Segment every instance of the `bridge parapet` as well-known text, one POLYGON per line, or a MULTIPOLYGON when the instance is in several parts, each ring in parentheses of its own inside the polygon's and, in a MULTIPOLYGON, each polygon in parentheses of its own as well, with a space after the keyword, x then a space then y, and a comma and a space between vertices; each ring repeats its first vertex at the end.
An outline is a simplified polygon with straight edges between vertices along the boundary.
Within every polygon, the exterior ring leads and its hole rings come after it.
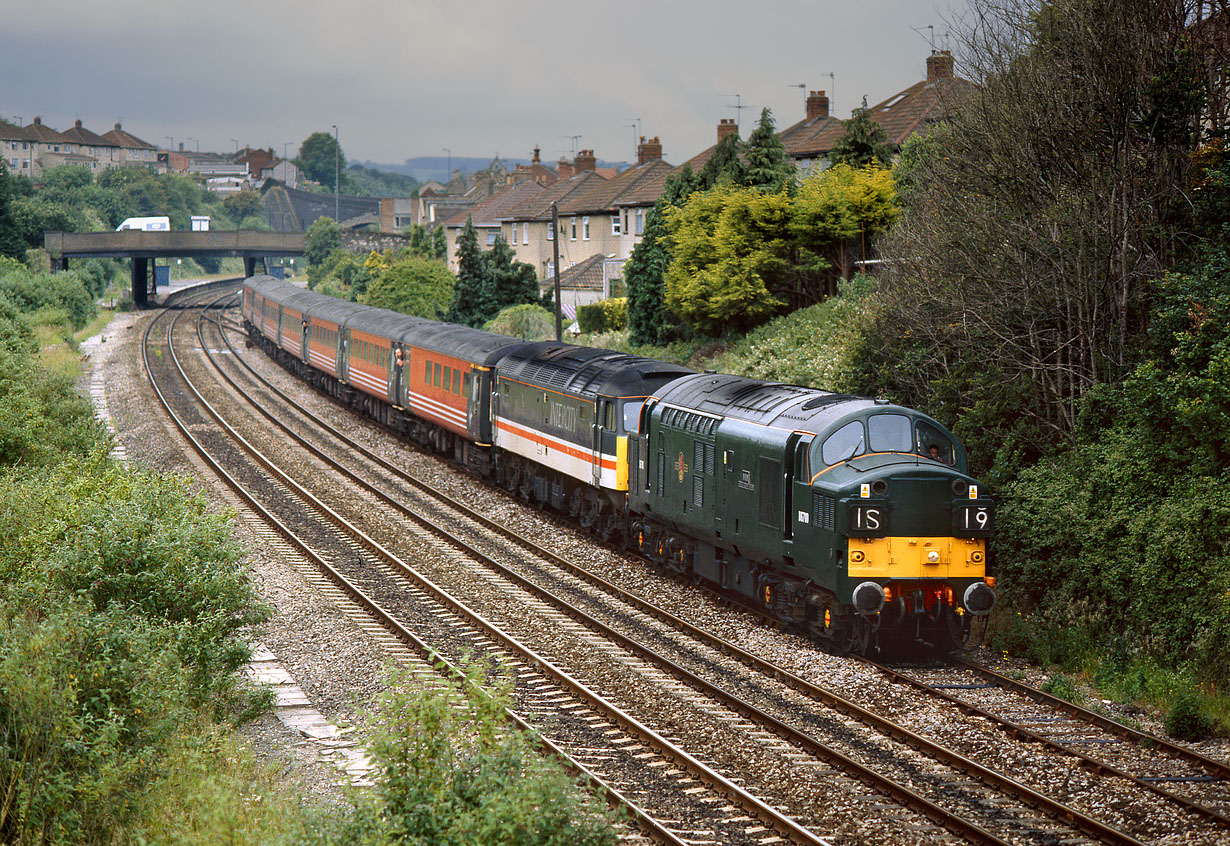
POLYGON ((73 257, 124 257, 135 258, 212 256, 253 258, 262 257, 303 255, 305 248, 305 237, 303 233, 248 230, 175 231, 126 231, 85 233, 45 232, 45 248, 54 259, 73 257))

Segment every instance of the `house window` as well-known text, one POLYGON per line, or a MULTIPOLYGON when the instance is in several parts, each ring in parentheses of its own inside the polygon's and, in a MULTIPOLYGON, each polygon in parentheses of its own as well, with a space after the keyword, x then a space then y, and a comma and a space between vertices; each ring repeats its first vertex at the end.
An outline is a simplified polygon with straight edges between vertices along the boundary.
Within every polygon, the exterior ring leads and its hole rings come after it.
POLYGON ((496 240, 498 233, 493 230, 487 230, 486 243, 488 247, 493 246, 496 240))
POLYGON ((611 215, 611 235, 621 235, 621 217, 619 213, 615 213, 611 215))
POLYGON ((644 223, 645 213, 644 209, 638 208, 635 212, 635 226, 634 235, 643 235, 644 229, 644 223))
POLYGON ((570 240, 575 241, 577 240, 577 218, 573 216, 570 220, 570 240))
POLYGON ((553 241, 555 236, 555 229, 554 222, 547 222, 547 241, 553 241))
POLYGON ((523 222, 522 227, 522 243, 528 246, 529 240, 529 235, 528 222, 523 222))
POLYGON ((590 240, 590 220, 589 216, 585 216, 582 221, 583 229, 582 233, 583 239, 587 241, 590 240))

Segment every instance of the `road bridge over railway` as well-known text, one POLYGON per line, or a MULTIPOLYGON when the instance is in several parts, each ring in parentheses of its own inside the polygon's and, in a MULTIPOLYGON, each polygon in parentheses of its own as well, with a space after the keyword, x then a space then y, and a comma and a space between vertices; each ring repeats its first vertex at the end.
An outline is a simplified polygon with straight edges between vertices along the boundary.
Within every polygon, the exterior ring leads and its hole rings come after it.
POLYGON ((252 230, 207 231, 127 231, 84 233, 45 232, 45 247, 52 261, 52 269, 67 270, 70 258, 126 258, 132 261, 132 291, 134 304, 139 308, 147 304, 151 288, 153 262, 158 258, 243 257, 245 275, 253 276, 258 261, 263 263, 267 272, 270 258, 301 256, 305 250, 305 234, 295 232, 275 232, 252 230))

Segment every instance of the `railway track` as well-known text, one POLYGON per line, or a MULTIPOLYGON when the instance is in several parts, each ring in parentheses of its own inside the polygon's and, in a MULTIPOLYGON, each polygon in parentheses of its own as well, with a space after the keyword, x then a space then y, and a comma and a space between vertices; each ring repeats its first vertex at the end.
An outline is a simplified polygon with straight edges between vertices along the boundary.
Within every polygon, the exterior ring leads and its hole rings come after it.
MULTIPOLYGON (((998 805, 1002 833, 1015 841, 1034 831, 1069 823, 1089 838, 1103 842, 1136 842, 1133 838, 1057 802, 897 726, 796 678, 788 684, 795 692, 802 690, 813 700, 821 701, 907 745, 962 772, 976 775, 984 786, 993 785, 1011 795, 1018 804, 1012 813, 1004 814, 1002 803, 998 805), (1014 814, 1019 823, 1003 825, 1002 817, 1014 814), (1050 814, 1051 820, 1040 818, 1029 808, 1036 808, 1050 814)), ((776 718, 737 696, 724 692, 665 657, 636 644, 607 627, 605 623, 587 617, 573 605, 490 560, 488 564, 499 570, 502 576, 547 600, 554 608, 572 616, 586 619, 586 625, 606 638, 618 641, 658 668, 686 681, 693 690, 700 690, 763 728, 769 728, 780 738, 820 756, 869 781, 875 781, 879 775, 858 771, 859 765, 834 757, 832 748, 817 740, 806 731, 776 718)), ((951 830, 961 830, 965 836, 986 842, 999 842, 996 836, 964 820, 958 823, 949 820, 945 825, 951 830)), ((889 794, 909 804, 918 800, 920 796, 889 779, 879 781, 878 786, 889 794)), ((706 644, 727 655, 738 648, 705 636, 706 644)), ((953 783, 969 789, 971 785, 959 776, 951 778, 939 792, 953 794, 953 783)), ((941 819, 933 804, 913 804, 933 819, 941 819)), ((780 678, 789 674, 777 667, 760 666, 762 673, 780 678)), ((639 613, 647 612, 661 620, 665 612, 641 604, 639 613)), ((698 650, 694 641, 677 650, 692 658, 698 650)), ((481 516, 471 513, 470 518, 487 524, 487 528, 505 534, 502 527, 492 525, 481 516)), ((742 663, 755 665, 757 660, 744 654, 738 658, 742 663)), ((988 804, 984 794, 970 801, 973 805, 988 804)), ((562 563, 562 559, 547 552, 542 558, 562 563)), ((534 545, 523 537, 517 543, 525 549, 534 545)), ((531 571, 541 571, 540 565, 528 565, 531 571)), ((461 542, 450 536, 449 541, 460 547, 461 542)), ((469 554, 485 557, 471 548, 469 554)), ((602 590, 612 593, 608 584, 602 590)), ((348 449, 355 449, 357 445, 350 443, 348 449)), ((394 504, 385 496, 385 504, 394 504)), ((574 572, 582 569, 570 565, 574 572)))
MULTIPOLYGON (((429 656, 460 652, 505 657, 517 676, 517 712, 537 726, 549 725, 561 755, 570 749, 573 766, 640 811, 646 835, 663 842, 683 842, 714 835, 721 842, 758 842, 783 837, 792 842, 825 842, 807 827, 807 806, 792 806, 789 797, 736 799, 733 790, 756 780, 716 754, 701 751, 690 764, 686 747, 697 748, 697 726, 671 723, 652 740, 636 732, 650 727, 633 711, 642 706, 632 694, 674 697, 696 713, 686 721, 708 724, 718 743, 762 744, 756 754, 797 780, 800 773, 859 799, 858 809, 883 816, 899 842, 951 842, 945 831, 972 842, 1138 842, 1158 839, 1157 832, 1124 827, 1128 834, 1040 794, 992 787, 1003 778, 957 753, 936 751, 902 727, 869 729, 881 716, 829 701, 826 690, 705 633, 691 634, 687 623, 613 585, 553 552, 540 550, 525 536, 511 542, 503 526, 459 502, 448 503, 369 449, 343 442, 328 449, 343 457, 368 452, 369 469, 350 471, 347 487, 364 475, 380 476, 353 518, 383 538, 409 535, 420 547, 450 544, 453 571, 466 574, 455 585, 436 585, 427 573, 407 574, 410 546, 380 555, 380 543, 352 524, 348 541, 324 544, 320 524, 302 527, 304 557, 331 561, 339 584, 366 596, 391 594, 387 604, 431 608, 401 622, 402 628, 422 632, 420 673, 429 674, 429 656), (616 684, 613 698, 572 677, 598 699, 621 699, 609 712, 581 693, 564 694, 562 678, 544 679, 541 669, 548 665, 570 679, 574 654, 551 655, 553 643, 532 647, 514 631, 527 613, 632 674, 635 684, 616 684), (485 610, 466 637, 459 636, 458 609, 443 596, 484 596, 485 610), (562 719, 579 711, 582 724, 605 726, 598 734, 620 740, 605 746, 591 746, 593 734, 572 734, 562 719), (416 508, 393 519, 393 504, 417 486, 432 499, 416 499, 416 508), (651 795, 664 774, 682 784, 674 804, 651 795), (631 771, 611 762, 630 758, 654 765, 631 771), (715 823, 697 813, 719 807, 715 823), (562 716, 542 703, 564 702, 562 716), (417 511, 431 512, 431 518, 417 523, 417 511)), ((220 442, 213 451, 242 468, 228 484, 300 511, 314 497, 268 466, 251 477, 251 460, 236 460, 233 447, 220 442)), ((219 351, 218 374, 230 369, 268 399, 277 394, 235 350, 219 351)), ((192 402, 183 406, 184 430, 210 440, 217 429, 192 402)), ((208 349, 239 325, 215 312, 217 335, 188 344, 208 349)), ((1221 835, 1190 826, 1183 842, 1216 842, 1221 835)), ((316 438, 317 423, 291 422, 304 442, 316 438)), ((820 825, 812 827, 846 841, 853 832, 820 825)), ((1097 778, 1117 774, 1105 766, 1087 768, 1097 778)), ((981 683, 940 681, 938 685, 964 685, 962 695, 981 683)), ((279 415, 301 406, 284 396, 279 415)), ((267 443, 281 446, 285 453, 285 432, 267 443)), ((1039 746, 1037 738, 1016 732, 1015 737, 1039 746)), ((1217 827, 1216 811, 1205 820, 1217 827)), ((276 531, 294 537, 289 526, 276 531)), ((414 634, 398 634, 413 644, 414 634)))
POLYGON ((146 342, 146 366, 153 384, 169 386, 157 393, 193 447, 266 524, 271 526, 416 650, 428 661, 452 655, 452 665, 467 654, 502 660, 517 676, 514 712, 508 716, 598 785, 609 798, 627 808, 644 834, 659 842, 684 843, 699 837, 734 843, 774 842, 817 843, 827 842, 720 773, 667 736, 651 728, 606 697, 575 678, 561 663, 523 644, 496 620, 474 611, 315 498, 248 443, 243 448, 257 463, 239 457, 233 443, 244 443, 237 433, 207 422, 200 409, 216 415, 203 397, 191 393, 191 381, 177 357, 173 325, 155 354, 146 342), (320 517, 304 517, 309 509, 328 515, 327 519, 345 533, 322 529, 320 517), (174 363, 174 378, 164 359, 174 363))

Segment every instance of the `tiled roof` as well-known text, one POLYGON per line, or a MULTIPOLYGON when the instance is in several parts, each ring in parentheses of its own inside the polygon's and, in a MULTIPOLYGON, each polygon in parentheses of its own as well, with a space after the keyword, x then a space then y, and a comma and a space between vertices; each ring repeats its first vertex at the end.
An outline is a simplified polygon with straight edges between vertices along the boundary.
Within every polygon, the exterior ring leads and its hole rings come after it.
POLYGON ((104 133, 102 137, 114 142, 121 148, 154 150, 156 147, 123 130, 120 123, 116 123, 113 130, 104 133))
POLYGON ((105 138, 83 127, 81 120, 77 120, 72 128, 66 130, 61 134, 74 142, 87 145, 101 147, 113 147, 117 146, 115 142, 105 138))
POLYGON ((566 269, 560 268, 560 288, 565 289, 586 289, 603 290, 603 266, 608 257, 600 252, 566 269))
POLYGON ((885 128, 889 141, 899 147, 912 135, 924 129, 927 125, 938 121, 969 103, 979 88, 972 82, 958 77, 919 82, 892 97, 871 107, 871 117, 885 128))
POLYGON ((661 160, 655 160, 627 169, 605 182, 595 182, 581 192, 575 192, 560 204, 560 212, 568 214, 600 213, 612 211, 618 205, 653 204, 661 193, 666 177, 675 168, 661 160))
POLYGON ((36 140, 41 142, 60 143, 71 141, 62 133, 42 124, 41 117, 35 117, 34 122, 24 128, 30 140, 36 140))
POLYGON ((561 207, 575 194, 589 190, 594 185, 607 181, 597 172, 586 170, 546 188, 535 196, 523 203, 507 211, 502 220, 550 220, 551 202, 557 202, 561 207))
POLYGON ((795 158, 811 157, 827 153, 843 135, 845 131, 842 121, 831 115, 827 115, 802 121, 782 131, 779 136, 788 154, 795 158))
POLYGON ((29 141, 30 137, 23 128, 4 120, 0 119, 0 140, 23 141, 29 141))
POLYGON ((472 215, 475 226, 497 227, 508 211, 527 202, 545 189, 535 181, 525 181, 514 185, 471 207, 457 213, 446 220, 443 225, 447 227, 461 227, 472 215))

